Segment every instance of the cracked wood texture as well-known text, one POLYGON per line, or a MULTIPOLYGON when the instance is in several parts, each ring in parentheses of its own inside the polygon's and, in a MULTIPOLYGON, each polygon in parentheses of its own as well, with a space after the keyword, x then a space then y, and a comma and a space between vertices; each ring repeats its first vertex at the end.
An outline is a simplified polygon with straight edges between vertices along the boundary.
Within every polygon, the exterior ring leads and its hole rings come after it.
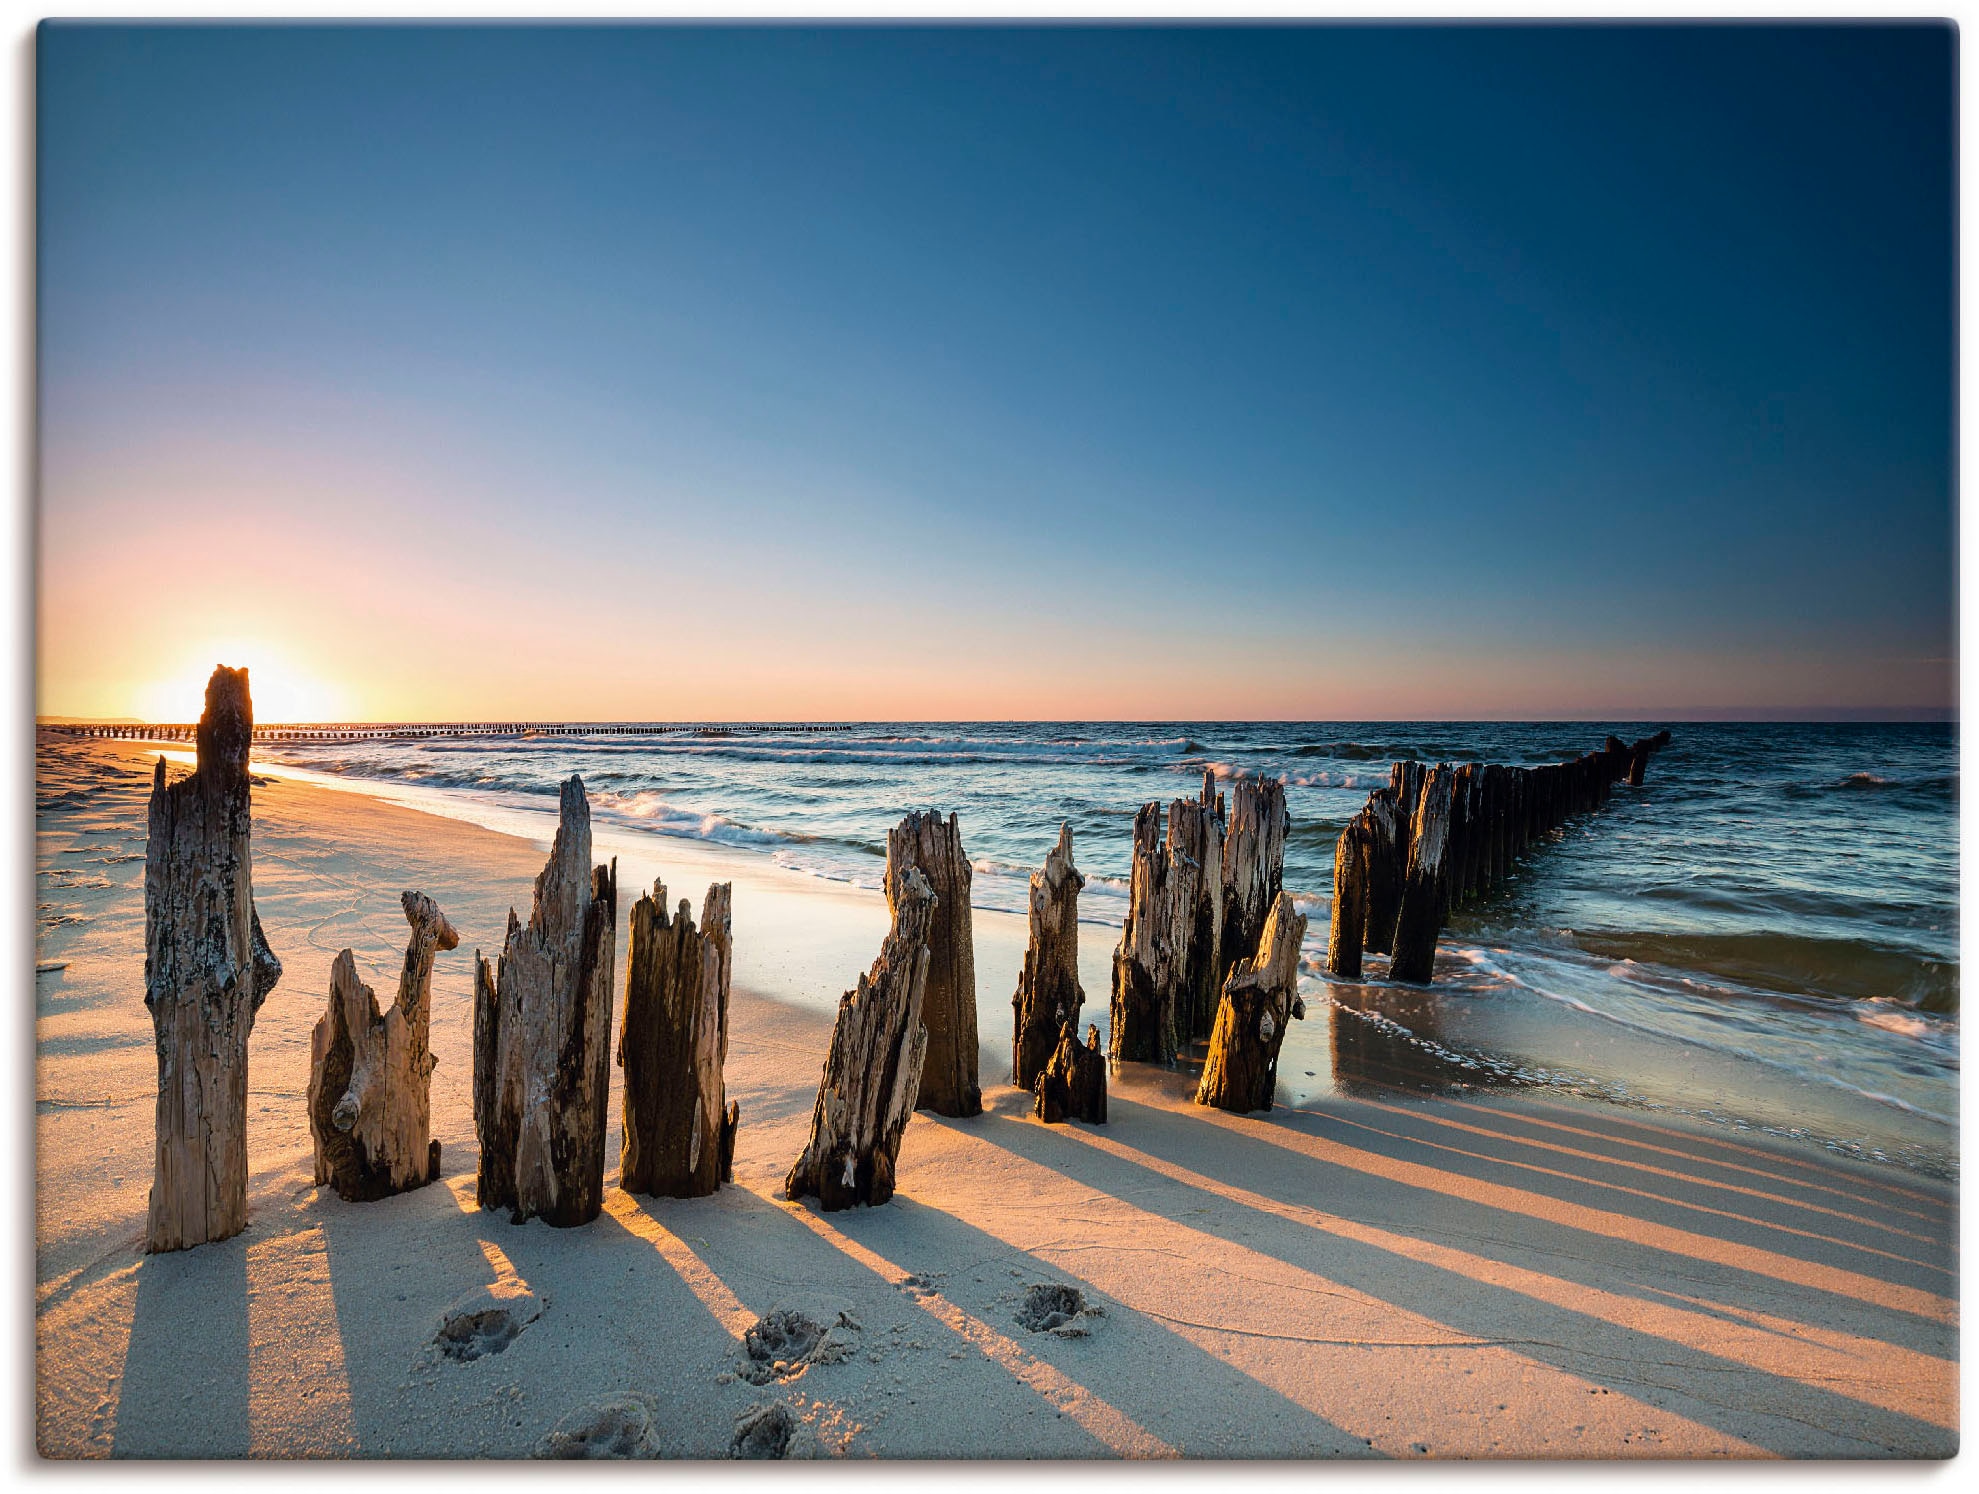
POLYGON ((1086 881, 1074 866, 1072 828, 1063 822, 1057 843, 1040 870, 1031 874, 1029 886, 1029 940, 1013 1001, 1014 1017, 1012 1084, 1030 1092, 1056 1050, 1060 1030, 1076 1025, 1085 996, 1078 975, 1077 898, 1086 881))
POLYGON ((508 1209, 517 1224, 533 1216, 564 1228, 594 1219, 602 1209, 616 907, 616 864, 592 868, 589 805, 579 776, 561 785, 559 826, 548 863, 535 882, 531 916, 525 928, 511 908, 504 946, 495 968, 477 952, 474 1021, 475 1124, 481 1148, 476 1195, 481 1209, 508 1209))
POLYGON ((1113 963, 1110 1018, 1112 1059, 1174 1064, 1178 1050, 1197 1036, 1207 1036, 1214 1018, 1223 903, 1222 855, 1226 809, 1211 774, 1205 771, 1201 796, 1195 801, 1176 799, 1170 806, 1165 841, 1160 803, 1145 804, 1135 818, 1128 914, 1113 963))
POLYGON ((1428 770, 1423 780, 1413 825, 1408 866, 1403 888, 1390 969, 1391 979, 1416 983, 1429 982, 1446 899, 1445 883, 1454 774, 1446 764, 1428 770))
POLYGON ((411 929, 393 1008, 381 1015, 374 992, 359 979, 352 951, 346 947, 333 962, 328 1009, 314 1028, 307 1105, 314 1148, 316 1184, 329 1185, 346 1201, 371 1201, 433 1182, 439 1175, 441 1148, 430 1136, 430 1075, 437 1062, 430 1050, 431 983, 436 951, 456 949, 459 935, 435 903, 418 891, 405 891, 400 902, 411 929))
MULTIPOLYGON (((1222 843, 1221 919, 1216 969, 1218 987, 1237 962, 1256 954, 1266 918, 1282 886, 1286 841, 1290 826, 1284 784, 1277 779, 1246 775, 1231 785, 1228 827, 1222 843)), ((1208 1020, 1215 1021, 1213 1007, 1208 1020)))
POLYGON ((144 1001, 152 1016, 159 1079, 155 1118, 155 1165, 148 1209, 146 1251, 165 1252, 230 1238, 246 1225, 246 1115, 248 1040, 258 1010, 283 971, 262 934, 252 895, 249 759, 253 719, 247 672, 219 666, 210 678, 196 735, 196 769, 169 785, 165 760, 158 759, 149 803, 145 882, 146 944, 144 1001))
POLYGON ((787 1198, 816 1197, 825 1211, 885 1203, 893 1195, 898 1147, 919 1092, 920 1074, 928 1039, 921 1015, 930 960, 928 940, 937 898, 918 867, 895 867, 887 891, 894 922, 875 964, 841 1000, 815 1104, 809 1140, 784 1182, 787 1198))
POLYGON ((1208 1054, 1196 1094, 1196 1103, 1238 1113, 1272 1109, 1277 1063, 1289 1021, 1305 1017, 1304 1005, 1297 988, 1300 955, 1307 919, 1297 912, 1290 894, 1280 891, 1272 903, 1255 956, 1237 962, 1224 983, 1208 1054))
POLYGON ((894 867, 914 866, 921 871, 937 899, 929 936, 930 967, 921 1015, 929 1036, 916 1107, 956 1118, 981 1114, 978 1019, 972 930, 971 867, 962 846, 956 815, 916 812, 908 814, 888 836, 888 887, 895 886, 894 867))
POLYGON ((732 959, 730 883, 712 884, 706 892, 698 930, 685 897, 669 923, 665 884, 656 880, 652 893, 637 900, 630 914, 630 950, 618 1060, 624 1071, 621 1188, 630 1193, 683 1198, 709 1195, 731 1179, 738 1106, 725 1098, 724 1079, 732 959))
POLYGON ((1069 1022, 1063 1025, 1060 1039, 1034 1087, 1034 1115, 1049 1125, 1075 1119, 1091 1123, 1105 1123, 1107 1116, 1106 1072, 1107 1060, 1100 1047, 1097 1027, 1089 1024, 1086 1044, 1077 1042, 1075 1025, 1069 1022))

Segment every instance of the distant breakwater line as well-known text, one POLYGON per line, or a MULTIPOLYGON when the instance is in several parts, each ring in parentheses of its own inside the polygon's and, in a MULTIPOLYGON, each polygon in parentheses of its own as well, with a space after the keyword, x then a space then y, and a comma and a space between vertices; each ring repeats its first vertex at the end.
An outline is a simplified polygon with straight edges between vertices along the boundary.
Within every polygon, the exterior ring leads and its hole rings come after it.
MULTIPOLYGON (((262 743, 341 742, 459 738, 505 738, 692 735, 715 737, 746 734, 829 733, 843 731, 849 723, 715 723, 621 722, 599 723, 541 722, 456 722, 416 724, 376 723, 275 725, 254 727, 251 740, 262 743)), ((195 741, 197 723, 143 723, 75 724, 44 724, 40 729, 75 738, 184 742, 195 741)))

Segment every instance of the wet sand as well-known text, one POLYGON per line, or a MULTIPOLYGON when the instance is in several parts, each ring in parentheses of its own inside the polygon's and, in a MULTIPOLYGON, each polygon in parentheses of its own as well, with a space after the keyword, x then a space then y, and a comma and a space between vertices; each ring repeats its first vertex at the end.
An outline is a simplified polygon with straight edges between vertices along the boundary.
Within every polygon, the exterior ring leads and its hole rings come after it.
MULTIPOLYGON (((780 1199, 781 1177, 801 1146, 830 1029, 828 1003, 876 953, 886 917, 878 899, 688 843, 598 841, 621 856, 621 915, 654 872, 696 903, 708 875, 735 877, 737 968, 727 1083, 742 1112, 735 1186, 703 1201, 651 1201, 617 1191, 614 1122, 603 1218, 569 1232, 476 1211, 470 1090, 472 953, 493 948, 543 862, 538 841, 291 779, 255 789, 255 892, 268 939, 286 965, 251 1040, 249 1230, 235 1239, 164 1257, 141 1255, 156 1070, 142 988, 143 807, 152 753, 128 743, 43 743, 38 760, 39 955, 67 967, 37 976, 37 1441, 45 1456, 523 1456, 562 1419, 615 1397, 641 1397, 667 1455, 725 1457, 739 1416, 772 1399, 790 1408, 792 1456, 1943 1457, 1957 1449, 1955 1192, 1924 1178, 1612 1110, 1501 1095, 1328 1097, 1246 1118, 1195 1108, 1182 1077, 1135 1065, 1113 1079, 1110 1125, 1043 1127, 1002 1083, 1019 921, 977 915, 986 1115, 966 1122, 917 1116, 902 1145, 898 1196, 884 1208, 826 1216, 780 1199), (351 1205, 313 1187, 304 1098, 310 1030, 326 1003, 330 960, 346 945, 387 1001, 405 937, 399 890, 433 894, 463 934, 434 976, 434 1113, 443 1180, 387 1202, 351 1205), (432 1345, 448 1304, 491 1283, 530 1291, 542 1310, 503 1351, 463 1363, 432 1345), (844 1357, 757 1386, 744 1376, 743 1331, 779 1306, 829 1325, 844 1357), (1093 1308, 1070 1337, 1019 1323, 1028 1288, 1074 1286, 1093 1308)), ((1081 952, 1089 1006, 1104 1005, 1109 936, 1093 929, 1081 952)))

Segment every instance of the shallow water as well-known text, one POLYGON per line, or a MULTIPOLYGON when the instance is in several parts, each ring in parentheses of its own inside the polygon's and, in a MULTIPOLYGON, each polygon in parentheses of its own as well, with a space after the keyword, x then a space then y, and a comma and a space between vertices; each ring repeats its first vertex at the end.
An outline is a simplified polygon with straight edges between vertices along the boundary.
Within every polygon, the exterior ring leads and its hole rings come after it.
POLYGON ((387 782, 488 804, 540 811, 569 772, 582 773, 599 820, 614 830, 717 842, 831 882, 878 887, 886 829, 911 807, 956 810, 974 863, 977 906, 1021 914, 1028 875, 1067 820, 1088 882, 1081 917, 1100 926, 1122 921, 1132 817, 1141 802, 1193 794, 1202 774, 1266 773, 1284 780, 1293 821, 1285 878, 1308 914, 1309 1022, 1291 1038, 1280 1073, 1287 1100, 1353 1086, 1538 1086, 1754 1127, 1943 1174, 1957 1169, 1957 760, 1955 728, 1944 725, 1678 724, 1641 790, 1618 789, 1609 805, 1531 850, 1508 890, 1454 915, 1431 991, 1321 980, 1334 838, 1396 758, 1533 764, 1571 758, 1613 733, 1631 740, 1658 724, 1047 724, 853 726, 824 732, 732 732, 713 726, 642 737, 448 740, 266 747, 265 758, 360 782, 387 782))

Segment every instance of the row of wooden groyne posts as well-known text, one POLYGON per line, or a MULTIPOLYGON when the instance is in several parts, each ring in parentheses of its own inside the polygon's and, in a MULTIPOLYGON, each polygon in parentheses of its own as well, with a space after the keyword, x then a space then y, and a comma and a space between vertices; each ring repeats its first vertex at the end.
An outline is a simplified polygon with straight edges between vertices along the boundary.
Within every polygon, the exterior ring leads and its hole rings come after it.
MULTIPOLYGON (((831 733, 845 729, 837 723, 646 723, 466 722, 458 723, 299 724, 252 727, 253 743, 354 742, 376 740, 418 740, 489 737, 564 737, 831 733)), ((55 723, 42 728, 58 735, 89 739, 190 742, 195 740, 199 723, 119 723, 55 723)))
MULTIPOLYGON (((1240 778, 1227 802, 1207 774, 1198 799, 1144 806, 1135 822, 1129 913, 1113 960, 1110 1053, 1102 1054, 1096 1025, 1079 1041, 1078 892, 1069 826, 1030 881, 1029 943, 1013 999, 1013 1080, 1045 1122, 1106 1121, 1108 1061, 1201 1059, 1196 1102, 1238 1112, 1270 1109, 1286 1024, 1305 1015, 1297 984, 1306 922, 1281 884, 1288 818, 1280 782, 1240 778)), ((153 1015, 160 1082, 146 1249, 169 1251, 229 1237, 246 1225, 246 1044, 257 1011, 283 972, 252 905, 248 756, 253 730, 246 671, 220 668, 209 683, 194 772, 173 782, 159 760, 148 812, 145 1000, 153 1015)), ((558 829, 525 924, 512 909, 498 959, 475 956, 472 1084, 479 1207, 574 1227, 603 1210, 617 915, 616 864, 592 866, 589 803, 576 776, 561 786, 558 829)), ((889 834, 885 884, 892 925, 872 966, 841 999, 804 1149, 785 1177, 785 1195, 835 1209, 890 1199, 901 1135, 916 1108, 964 1118, 982 1111, 969 875, 956 817, 913 812, 889 834)), ((731 1181, 740 1110, 724 1093, 732 955, 729 884, 709 887, 699 917, 658 883, 633 904, 616 1063, 624 1069, 620 1187, 631 1193, 694 1198, 731 1181)), ((347 948, 332 963, 328 1007, 314 1029, 307 1100, 317 1183, 360 1202, 423 1186, 440 1176, 440 1144, 430 1136, 431 983, 436 951, 458 947, 459 934, 431 896, 408 890, 401 901, 411 932, 394 1005, 382 1012, 347 948)), ((1342 899, 1360 903, 1353 965, 1386 919, 1370 890, 1398 863, 1402 879, 1393 939, 1425 906, 1436 914, 1505 870, 1493 851, 1600 799, 1622 759, 1604 752, 1515 778, 1408 763, 1341 836, 1334 933, 1338 945, 1342 899), (1394 824, 1400 854, 1368 828, 1394 824)))

